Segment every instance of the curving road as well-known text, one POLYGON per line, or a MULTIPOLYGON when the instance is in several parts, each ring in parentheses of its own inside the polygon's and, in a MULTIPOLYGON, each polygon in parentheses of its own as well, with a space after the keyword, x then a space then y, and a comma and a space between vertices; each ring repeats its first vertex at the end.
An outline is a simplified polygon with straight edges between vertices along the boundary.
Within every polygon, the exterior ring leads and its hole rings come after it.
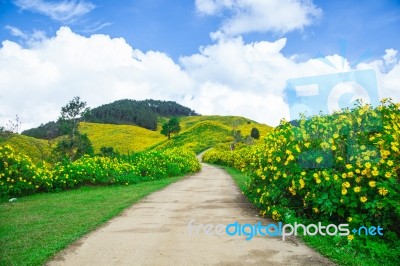
POLYGON ((202 164, 202 171, 186 178, 150 195, 128 209, 121 215, 113 219, 103 226, 84 237, 56 256, 48 265, 190 265, 334 265, 333 263, 306 246, 296 238, 290 237, 284 241, 277 237, 256 236, 251 241, 246 241, 244 236, 216 235, 215 231, 209 231, 214 235, 207 235, 204 231, 204 227, 199 227, 200 224, 222 224, 227 225, 234 222, 255 224, 260 220, 264 225, 273 222, 258 217, 256 212, 241 193, 230 176, 222 169, 210 165, 202 164), (193 220, 191 229, 190 234, 188 223, 193 220))

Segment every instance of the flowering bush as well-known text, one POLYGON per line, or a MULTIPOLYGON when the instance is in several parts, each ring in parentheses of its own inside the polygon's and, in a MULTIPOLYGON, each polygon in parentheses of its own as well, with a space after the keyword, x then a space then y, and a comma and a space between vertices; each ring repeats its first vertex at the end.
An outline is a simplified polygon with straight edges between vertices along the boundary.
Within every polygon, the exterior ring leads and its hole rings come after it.
POLYGON ((346 110, 327 116, 321 115, 298 121, 296 126, 284 121, 265 138, 265 144, 241 151, 210 151, 203 156, 204 160, 208 162, 220 163, 247 170, 250 176, 248 191, 262 210, 262 214, 270 216, 276 220, 281 220, 284 216, 292 212, 301 217, 324 221, 347 222, 353 225, 380 225, 389 230, 399 233, 400 211, 400 196, 399 192, 400 172, 400 105, 385 99, 380 106, 374 109, 370 106, 358 106, 351 110, 346 110), (241 154, 251 151, 251 155, 241 154))
POLYGON ((242 171, 245 171, 252 162, 252 156, 257 146, 245 146, 237 148, 233 151, 230 150, 212 149, 206 152, 202 157, 203 161, 210 163, 221 165, 230 166, 242 171))
POLYGON ((66 161, 57 163, 51 167, 45 164, 41 164, 35 165, 29 157, 15 152, 11 146, 0 147, 0 198, 25 195, 43 191, 57 191, 75 188, 82 185, 113 184, 123 184, 127 185, 143 181, 159 179, 192 172, 196 172, 200 170, 200 165, 195 156, 194 152, 182 149, 174 149, 162 151, 137 153, 130 156, 123 156, 115 158, 105 157, 93 157, 85 156, 73 162, 66 161))

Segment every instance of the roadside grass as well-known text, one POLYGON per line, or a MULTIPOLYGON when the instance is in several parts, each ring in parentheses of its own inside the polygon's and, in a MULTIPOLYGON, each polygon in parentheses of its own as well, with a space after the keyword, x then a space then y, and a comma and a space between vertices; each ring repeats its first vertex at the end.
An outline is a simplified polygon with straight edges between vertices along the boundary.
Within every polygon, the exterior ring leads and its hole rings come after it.
POLYGON ((38 194, 20 198, 14 202, 0 203, 0 265, 41 265, 57 253, 79 238, 98 227, 144 197, 179 180, 182 176, 124 186, 82 187, 76 190, 54 193, 38 194))
MULTIPOLYGON (((324 236, 316 235, 314 236, 299 236, 307 245, 333 261, 339 265, 353 266, 360 265, 381 266, 388 265, 400 265, 400 245, 393 246, 389 245, 377 237, 363 237, 357 241, 353 240, 352 242, 347 241, 347 238, 343 236, 324 236)), ((247 178, 245 174, 231 167, 216 165, 218 167, 225 169, 232 177, 238 186, 248 199, 253 202, 250 196, 246 193, 246 184, 247 178)), ((294 224, 294 222, 305 224, 313 223, 311 221, 307 221, 294 217, 288 217, 282 222, 287 223, 294 224)))

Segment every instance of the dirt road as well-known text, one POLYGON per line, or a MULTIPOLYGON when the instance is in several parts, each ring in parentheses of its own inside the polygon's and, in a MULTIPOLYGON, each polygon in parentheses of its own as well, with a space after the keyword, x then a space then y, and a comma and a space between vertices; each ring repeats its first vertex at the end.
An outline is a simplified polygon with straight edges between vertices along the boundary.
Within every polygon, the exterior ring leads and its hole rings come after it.
POLYGON ((259 221, 264 225, 273 221, 257 218, 257 213, 245 199, 229 175, 219 168, 203 164, 202 171, 173 184, 162 190, 152 194, 128 209, 121 215, 113 219, 102 227, 76 242, 49 262, 49 265, 197 265, 334 265, 332 263, 294 238, 283 241, 278 237, 257 236, 250 241, 246 241, 244 236, 216 235, 215 230, 213 235, 207 235, 202 226, 198 232, 199 224, 222 224, 227 225, 235 222, 255 224, 259 221), (191 234, 188 224, 192 221, 191 234))

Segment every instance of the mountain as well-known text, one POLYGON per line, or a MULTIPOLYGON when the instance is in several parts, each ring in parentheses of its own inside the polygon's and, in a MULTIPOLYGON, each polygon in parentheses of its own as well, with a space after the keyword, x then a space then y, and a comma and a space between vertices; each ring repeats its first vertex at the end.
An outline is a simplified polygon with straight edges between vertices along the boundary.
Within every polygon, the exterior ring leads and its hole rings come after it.
POLYGON ((184 116, 194 116, 198 115, 195 111, 171 101, 148 100, 138 101, 125 99, 116 101, 110 104, 103 105, 93 109, 87 117, 85 117, 85 121, 90 122, 112 124, 118 124, 137 125, 152 130, 157 130, 157 117, 184 116))
MULTIPOLYGON (((120 100, 94 108, 86 115, 82 119, 82 121, 89 122, 106 124, 129 125, 136 125, 153 131, 157 130, 157 124, 159 117, 184 116, 198 116, 199 114, 189 108, 172 101, 148 100, 140 101, 125 99, 124 100, 120 100)), ((41 125, 39 127, 26 130, 21 133, 24 135, 44 139, 52 139, 64 134, 60 131, 58 122, 49 122, 41 125)))

